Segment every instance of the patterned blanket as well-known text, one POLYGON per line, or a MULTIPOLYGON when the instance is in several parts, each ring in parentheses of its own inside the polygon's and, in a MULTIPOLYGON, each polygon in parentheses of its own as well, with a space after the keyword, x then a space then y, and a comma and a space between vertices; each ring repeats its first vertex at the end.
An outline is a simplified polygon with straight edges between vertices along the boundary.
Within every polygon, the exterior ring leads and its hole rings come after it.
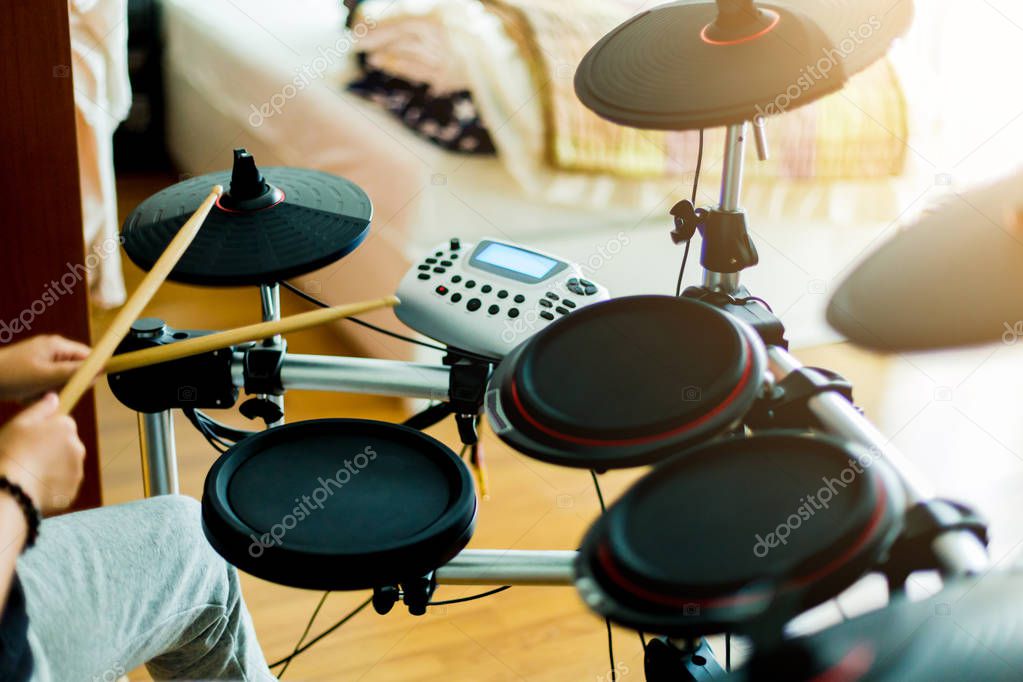
MULTIPOLYGON (((576 67, 590 46, 633 13, 635 6, 628 0, 494 0, 483 0, 485 6, 501 17, 508 34, 516 40, 534 78, 545 111, 547 163, 565 171, 606 173, 635 178, 648 178, 692 172, 696 152, 696 131, 666 132, 634 130, 605 121, 585 108, 574 95, 573 78, 576 67)), ((905 165, 908 113, 900 82, 890 62, 882 61, 854 77, 842 91, 768 121, 772 160, 750 165, 750 177, 830 180, 870 178, 899 175, 905 165)), ((718 149, 723 142, 723 130, 706 131, 708 149, 718 149)))

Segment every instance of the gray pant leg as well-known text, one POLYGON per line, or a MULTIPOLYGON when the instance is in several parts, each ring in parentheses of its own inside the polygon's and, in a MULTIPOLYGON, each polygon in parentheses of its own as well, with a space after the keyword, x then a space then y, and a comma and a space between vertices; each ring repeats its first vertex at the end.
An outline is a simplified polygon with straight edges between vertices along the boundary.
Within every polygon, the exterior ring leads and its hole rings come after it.
POLYGON ((110 681, 144 663, 155 679, 273 680, 260 649, 240 591, 237 573, 208 546, 201 530, 198 502, 184 496, 161 497, 78 513, 44 521, 38 543, 19 560, 18 573, 24 585, 30 619, 30 642, 36 662, 37 682, 110 681))

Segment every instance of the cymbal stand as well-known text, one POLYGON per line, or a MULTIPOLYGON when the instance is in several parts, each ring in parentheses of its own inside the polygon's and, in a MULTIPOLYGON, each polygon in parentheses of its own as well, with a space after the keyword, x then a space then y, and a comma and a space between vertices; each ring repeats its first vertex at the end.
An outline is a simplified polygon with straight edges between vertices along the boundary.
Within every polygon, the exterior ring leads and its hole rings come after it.
MULTIPOLYGON (((262 321, 276 321, 281 319, 280 298, 280 283, 260 285, 260 293, 262 309, 262 321)), ((261 394, 256 397, 276 407, 280 414, 280 418, 275 420, 271 419, 267 423, 268 428, 284 424, 284 395, 261 394)), ((263 342, 263 347, 283 350, 287 347, 281 336, 277 335, 263 342)))
MULTIPOLYGON (((784 327, 763 301, 754 296, 740 283, 740 272, 759 263, 758 254, 749 234, 746 214, 740 204, 748 122, 728 126, 726 133, 719 206, 696 209, 688 199, 678 202, 671 210, 675 225, 671 238, 677 243, 690 241, 698 229, 702 237, 701 260, 703 276, 701 285, 688 287, 682 294, 721 308, 752 325, 768 345, 787 346, 784 327)), ((769 155, 764 120, 760 118, 752 124, 758 157, 766 161, 769 155)))
MULTIPOLYGON (((740 271, 758 264, 758 254, 749 236, 746 214, 740 206, 740 200, 748 124, 744 122, 728 126, 726 133, 719 206, 696 209, 689 200, 680 201, 672 210, 677 225, 672 237, 677 241, 688 241, 698 229, 702 237, 701 264, 704 270, 701 291, 735 295, 740 293, 740 271)), ((753 126, 759 158, 764 161, 769 157, 763 120, 759 120, 753 126)))

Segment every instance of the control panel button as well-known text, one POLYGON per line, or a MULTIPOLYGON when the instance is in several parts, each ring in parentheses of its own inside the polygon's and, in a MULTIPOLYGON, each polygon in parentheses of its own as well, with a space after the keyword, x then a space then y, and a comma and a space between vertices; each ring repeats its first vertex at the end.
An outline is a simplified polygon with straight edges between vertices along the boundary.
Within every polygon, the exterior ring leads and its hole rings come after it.
POLYGON ((588 278, 600 276, 579 264, 513 245, 494 240, 497 247, 477 265, 473 255, 482 252, 489 242, 464 241, 449 235, 448 239, 437 243, 410 262, 396 294, 403 302, 393 313, 407 326, 444 345, 496 359, 506 356, 518 342, 597 301, 609 297, 603 285, 588 278), (531 276, 544 263, 549 276, 538 278, 531 276), (508 326, 515 327, 514 334, 508 335, 508 326))

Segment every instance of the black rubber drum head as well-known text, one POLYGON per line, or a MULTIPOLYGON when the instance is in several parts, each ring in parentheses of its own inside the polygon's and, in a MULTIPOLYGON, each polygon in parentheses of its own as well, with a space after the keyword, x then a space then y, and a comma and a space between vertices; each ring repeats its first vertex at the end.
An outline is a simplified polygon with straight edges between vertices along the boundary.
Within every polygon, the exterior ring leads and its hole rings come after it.
POLYGON ((373 205, 364 191, 351 181, 320 171, 283 167, 256 168, 253 157, 243 150, 235 150, 234 169, 188 179, 147 198, 129 216, 122 229, 124 248, 131 260, 143 270, 149 270, 188 218, 196 210, 216 183, 227 189, 168 278, 173 281, 210 286, 237 286, 265 284, 304 274, 339 260, 359 246, 368 234, 373 205))
POLYGON ((684 637, 725 631, 742 632, 745 626, 764 616, 778 619, 779 625, 804 610, 838 594, 877 564, 900 530, 903 505, 901 488, 884 463, 869 453, 826 438, 780 433, 717 441, 662 464, 638 482, 588 531, 577 562, 577 586, 587 604, 601 615, 641 631, 684 637))
POLYGON ((586 307, 545 328, 506 356, 491 381, 486 400, 488 419, 499 436, 516 449, 536 459, 567 466, 604 469, 645 465, 734 427, 751 407, 762 385, 765 353, 762 342, 751 328, 719 309, 691 299, 662 296, 637 296, 616 299, 586 307))
POLYGON ((354 590, 394 584, 422 576, 446 563, 468 543, 475 525, 476 499, 471 479, 463 462, 447 446, 411 428, 376 421, 349 419, 324 419, 286 424, 246 438, 218 459, 207 476, 202 503, 203 528, 210 543, 229 563, 250 574, 282 585, 321 590, 354 590))

